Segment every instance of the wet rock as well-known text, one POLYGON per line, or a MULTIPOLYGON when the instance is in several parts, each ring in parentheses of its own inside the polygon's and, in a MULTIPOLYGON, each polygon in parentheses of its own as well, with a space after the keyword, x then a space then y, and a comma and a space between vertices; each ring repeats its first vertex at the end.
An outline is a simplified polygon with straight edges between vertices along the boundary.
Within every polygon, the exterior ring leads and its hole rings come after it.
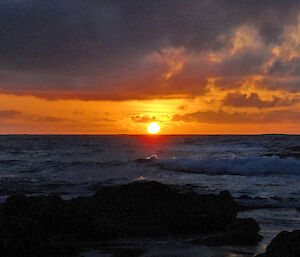
POLYGON ((71 234, 66 235, 63 233, 64 221, 64 201, 58 197, 47 197, 43 196, 37 197, 27 197, 20 195, 16 195, 7 199, 5 203, 1 205, 0 212, 0 255, 9 257, 38 256, 72 256, 79 250, 75 240, 71 234))
POLYGON ((292 232, 282 231, 275 237, 267 247, 266 252, 265 254, 261 254, 256 256, 257 257, 299 257, 300 255, 300 230, 295 230, 292 232))
POLYGON ((262 236, 258 234, 258 233, 260 229, 259 225, 257 221, 251 218, 246 218, 248 219, 238 219, 231 224, 228 225, 226 232, 226 236, 224 239, 223 243, 229 244, 244 245, 248 245, 257 244, 262 238, 262 236))
POLYGON ((284 231, 279 233, 271 242, 268 246, 266 252, 266 257, 296 257, 300 256, 300 230, 296 230, 292 232, 290 232, 284 231))
POLYGON ((30 257, 41 256, 48 257, 65 256, 72 256, 84 247, 90 247, 105 240, 120 238, 148 236, 193 235, 221 235, 210 240, 216 243, 229 244, 250 244, 256 242, 259 237, 258 233, 259 227, 256 221, 252 219, 237 219, 237 207, 229 192, 222 192, 217 195, 200 195, 193 192, 182 192, 175 188, 155 182, 135 182, 125 185, 106 187, 102 188, 92 197, 80 197, 66 201, 57 196, 46 196, 28 197, 21 195, 10 196, 0 207, 0 255, 10 257, 26 256, 30 257))
POLYGON ((119 186, 107 187, 99 191, 94 197, 95 201, 101 206, 105 206, 105 212, 108 213, 110 218, 119 222, 121 232, 131 236, 137 236, 144 235, 148 236, 165 235, 177 235, 188 234, 209 233, 224 230, 225 226, 235 220, 236 216, 236 206, 231 196, 228 192, 222 192, 218 195, 199 195, 193 192, 181 193, 178 190, 156 182, 143 182, 119 186))
POLYGON ((129 247, 129 249, 123 248, 115 248, 117 249, 112 249, 111 252, 112 252, 114 257, 137 257, 143 254, 144 252, 144 250, 138 249, 133 249, 135 248, 130 249, 129 247))
POLYGON ((256 244, 263 238, 258 233, 260 229, 259 225, 252 217, 247 219, 238 219, 232 223, 227 226, 225 232, 218 233, 211 235, 206 235, 198 238, 193 242, 202 243, 208 245, 252 245, 256 244))

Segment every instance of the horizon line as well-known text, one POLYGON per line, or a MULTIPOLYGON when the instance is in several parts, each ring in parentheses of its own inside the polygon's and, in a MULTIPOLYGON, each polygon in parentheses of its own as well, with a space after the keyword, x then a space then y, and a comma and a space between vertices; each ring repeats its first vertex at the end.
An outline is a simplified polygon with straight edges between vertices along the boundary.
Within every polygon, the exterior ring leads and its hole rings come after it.
POLYGON ((300 134, 286 133, 231 133, 199 133, 191 133, 169 134, 162 134, 134 133, 2 133, 4 134, 0 134, 0 136, 14 136, 12 135, 21 136, 27 136, 25 135, 32 136, 123 136, 121 135, 130 136, 149 136, 153 137, 160 136, 190 136, 188 135, 195 136, 205 136, 210 135, 212 136, 217 135, 215 136, 221 135, 236 136, 267 135, 281 135, 296 136, 300 136, 300 134))

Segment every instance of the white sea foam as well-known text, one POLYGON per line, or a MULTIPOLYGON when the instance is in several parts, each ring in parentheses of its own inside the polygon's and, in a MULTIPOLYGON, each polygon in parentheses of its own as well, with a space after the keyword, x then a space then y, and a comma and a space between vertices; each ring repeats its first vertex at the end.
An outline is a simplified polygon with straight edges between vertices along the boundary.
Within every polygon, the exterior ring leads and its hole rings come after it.
POLYGON ((186 172, 201 173, 205 173, 214 175, 219 174, 229 174, 244 175, 248 176, 255 175, 292 174, 300 174, 300 160, 290 159, 283 159, 276 157, 252 157, 250 158, 243 158, 221 159, 206 159, 202 160, 184 159, 167 159, 159 160, 158 162, 161 167, 165 169, 176 170, 186 172))

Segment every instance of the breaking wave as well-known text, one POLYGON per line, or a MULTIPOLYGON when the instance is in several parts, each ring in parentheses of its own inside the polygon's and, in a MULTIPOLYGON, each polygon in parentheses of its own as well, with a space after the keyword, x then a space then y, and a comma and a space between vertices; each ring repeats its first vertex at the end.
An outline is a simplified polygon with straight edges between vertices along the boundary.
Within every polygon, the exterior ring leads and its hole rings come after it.
POLYGON ((162 168, 166 169, 179 171, 193 173, 202 173, 214 175, 225 175, 223 174, 242 175, 249 176, 254 175, 293 174, 300 174, 300 160, 290 159, 282 159, 278 157, 253 157, 249 158, 244 158, 222 159, 206 159, 202 160, 184 159, 166 159, 158 160, 158 165, 162 168))

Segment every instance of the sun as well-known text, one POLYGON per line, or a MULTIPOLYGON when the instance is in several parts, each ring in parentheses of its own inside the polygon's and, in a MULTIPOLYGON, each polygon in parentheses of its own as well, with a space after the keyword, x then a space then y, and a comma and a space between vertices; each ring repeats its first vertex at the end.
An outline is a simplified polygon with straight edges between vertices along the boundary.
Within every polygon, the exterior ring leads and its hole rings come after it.
POLYGON ((155 122, 153 122, 149 124, 147 128, 148 132, 152 134, 157 134, 160 130, 160 125, 155 122))

